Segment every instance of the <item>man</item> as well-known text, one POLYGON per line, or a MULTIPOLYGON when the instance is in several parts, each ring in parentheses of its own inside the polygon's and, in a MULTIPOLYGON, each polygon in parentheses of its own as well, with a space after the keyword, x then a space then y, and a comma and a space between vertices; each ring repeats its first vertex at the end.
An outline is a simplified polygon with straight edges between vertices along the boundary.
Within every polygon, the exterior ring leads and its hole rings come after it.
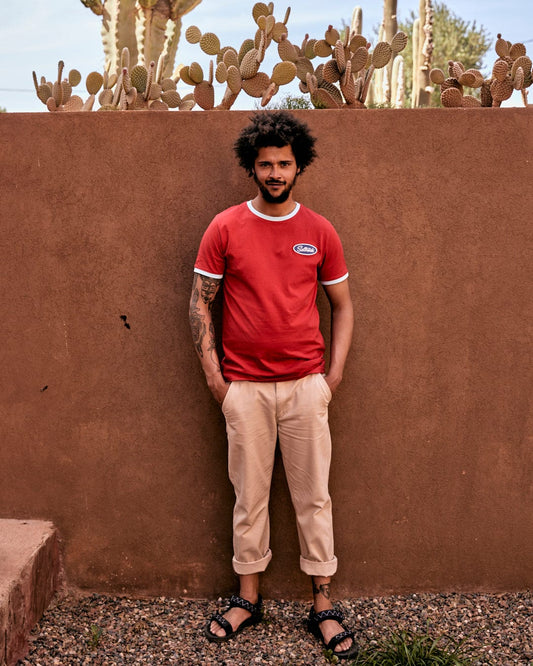
POLYGON ((239 596, 233 595, 226 613, 214 615, 204 631, 210 641, 223 641, 261 620, 259 577, 270 561, 268 504, 276 444, 278 440, 297 521, 301 569, 312 578, 313 601, 307 628, 341 659, 355 654, 354 634, 343 629, 341 614, 333 610, 329 585, 338 565, 333 546, 331 503, 328 488, 331 445, 327 413, 329 400, 341 381, 352 337, 353 309, 348 286, 348 274, 339 237, 329 221, 296 202, 292 196, 296 179, 315 158, 314 139, 307 126, 285 111, 257 112, 235 142, 235 151, 240 163, 254 179, 259 191, 253 200, 234 206, 216 216, 203 236, 197 258, 190 307, 190 320, 195 346, 210 389, 225 415, 228 440, 228 466, 236 497, 233 520, 233 567, 240 580, 239 596), (332 312, 330 364, 325 374, 324 341, 320 333, 316 297, 318 281, 324 286, 332 312), (222 365, 218 359, 211 309, 223 279, 222 365))

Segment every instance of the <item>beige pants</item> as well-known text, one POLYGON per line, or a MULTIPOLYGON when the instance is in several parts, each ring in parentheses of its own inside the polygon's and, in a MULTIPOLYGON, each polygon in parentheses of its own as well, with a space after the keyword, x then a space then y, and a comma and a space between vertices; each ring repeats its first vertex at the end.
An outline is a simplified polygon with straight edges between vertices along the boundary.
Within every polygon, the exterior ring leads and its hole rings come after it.
POLYGON ((286 476, 296 516, 300 550, 300 567, 305 574, 319 576, 330 576, 336 572, 337 560, 334 554, 331 503, 328 486, 331 451, 331 441, 328 423, 328 404, 331 398, 331 392, 323 376, 319 374, 313 374, 298 380, 266 383, 259 382, 233 381, 222 405, 227 427, 229 477, 234 487, 236 498, 233 517, 234 569, 237 574, 250 574, 264 571, 273 556, 269 546, 270 533, 268 505, 277 438, 279 442, 286 476))

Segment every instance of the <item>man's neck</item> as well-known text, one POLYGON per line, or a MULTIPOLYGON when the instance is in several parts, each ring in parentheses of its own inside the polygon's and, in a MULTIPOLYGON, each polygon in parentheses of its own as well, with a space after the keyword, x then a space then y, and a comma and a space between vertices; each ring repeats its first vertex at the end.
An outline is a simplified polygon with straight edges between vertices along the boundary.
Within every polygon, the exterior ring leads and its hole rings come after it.
POLYGON ((270 203, 265 200, 259 192, 256 197, 251 202, 254 209, 263 214, 272 217, 283 217, 291 214, 294 210, 296 203, 291 194, 285 202, 281 203, 270 203))

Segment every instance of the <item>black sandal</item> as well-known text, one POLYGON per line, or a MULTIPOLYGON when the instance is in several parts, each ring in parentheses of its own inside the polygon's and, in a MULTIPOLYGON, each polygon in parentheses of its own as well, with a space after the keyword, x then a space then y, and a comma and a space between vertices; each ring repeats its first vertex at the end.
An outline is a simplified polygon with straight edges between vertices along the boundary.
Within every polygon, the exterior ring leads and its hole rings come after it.
POLYGON ((320 628, 320 623, 326 620, 336 620, 341 626, 344 619, 342 612, 333 609, 325 610, 317 613, 312 606, 306 623, 307 628, 314 636, 320 640, 327 650, 331 650, 335 656, 341 659, 345 659, 355 657, 357 650, 354 639, 354 632, 345 630, 337 634, 326 644, 324 637, 320 628), (335 651, 335 649, 341 642, 348 638, 352 638, 352 645, 347 650, 341 651, 335 651))
POLYGON ((205 628, 204 634, 210 642, 224 642, 231 638, 246 628, 258 624, 262 619, 262 598, 260 594, 256 605, 237 595, 231 595, 229 606, 224 613, 234 607, 238 607, 248 611, 251 615, 246 619, 234 630, 228 620, 218 613, 212 616, 205 628), (214 620, 225 632, 225 636, 219 636, 211 632, 210 627, 214 620))

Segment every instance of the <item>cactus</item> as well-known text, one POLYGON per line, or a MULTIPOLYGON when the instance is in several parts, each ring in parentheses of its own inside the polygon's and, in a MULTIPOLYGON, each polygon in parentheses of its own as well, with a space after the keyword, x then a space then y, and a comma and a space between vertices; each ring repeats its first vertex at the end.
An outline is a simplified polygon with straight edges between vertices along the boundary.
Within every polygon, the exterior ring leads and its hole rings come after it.
POLYGON ((126 47, 132 60, 128 67, 138 63, 147 66, 153 61, 157 63, 163 54, 163 77, 172 75, 181 29, 181 18, 197 6, 202 0, 81 0, 82 3, 97 15, 102 17, 102 39, 105 57, 105 66, 108 71, 119 75, 121 67, 121 55, 126 47))
MULTIPOLYGON (((58 65, 58 80, 54 83, 47 82, 43 76, 39 82, 34 71, 33 79, 37 95, 50 111, 91 111, 97 99, 100 105, 99 110, 105 111, 126 110, 167 110, 172 107, 180 110, 190 110, 196 105, 192 94, 182 98, 176 90, 176 79, 169 77, 163 77, 162 61, 164 56, 160 56, 158 68, 152 60, 148 68, 143 65, 136 65, 130 70, 129 65, 131 61, 128 49, 125 47, 121 55, 122 68, 119 75, 92 71, 86 78, 85 85, 89 96, 85 102, 81 97, 72 94, 72 88, 80 83, 82 75, 76 70, 71 70, 68 79, 61 79, 64 65, 61 60, 58 65)), ((194 75, 198 76, 198 69, 194 75)), ((201 69, 198 65, 202 77, 201 69)))
POLYGON ((420 18, 416 19, 413 24, 413 83, 412 106, 417 107, 429 106, 431 99, 431 84, 430 77, 432 53, 433 53, 433 9, 431 0, 420 0, 419 7, 420 18))
POLYGON ((495 46, 497 58, 494 63, 489 77, 485 78, 479 70, 471 69, 465 71, 464 67, 460 62, 451 60, 448 64, 448 77, 439 69, 431 69, 430 78, 432 83, 440 86, 441 94, 441 102, 444 107, 471 107, 478 106, 499 107, 503 101, 510 98, 514 90, 520 90, 525 105, 527 106, 528 87, 533 83, 533 62, 527 54, 525 45, 521 43, 513 44, 505 40, 498 34, 495 46), (475 89, 480 89, 480 98, 464 93, 464 87, 475 89))
POLYGON ((72 95, 72 90, 81 80, 81 75, 76 69, 69 72, 68 78, 62 79, 64 64, 63 60, 58 62, 58 74, 56 82, 52 83, 46 81, 43 76, 38 82, 35 70, 32 74, 34 84, 38 98, 46 105, 49 111, 54 112, 58 111, 63 112, 83 110, 84 104, 82 98, 76 95, 72 95))
POLYGON ((290 14, 290 7, 286 12, 283 21, 277 21, 274 15, 274 5, 257 2, 252 9, 252 18, 256 25, 256 30, 253 38, 245 39, 238 49, 228 46, 222 47, 219 37, 211 32, 203 33, 197 26, 190 26, 184 35, 190 44, 198 44, 204 53, 216 59, 216 70, 214 61, 210 60, 210 76, 208 82, 198 76, 198 63, 193 63, 180 69, 180 78, 186 84, 194 86, 194 97, 199 106, 204 109, 230 109, 241 91, 253 97, 261 99, 261 103, 264 107, 278 91, 280 86, 290 83, 297 74, 296 60, 299 56, 299 51, 292 46, 288 40, 288 31, 287 24, 290 14), (277 43, 281 61, 275 65, 270 76, 260 70, 267 49, 273 41, 277 43), (226 84, 226 89, 220 103, 216 106, 213 85, 213 69, 216 80, 219 84, 226 84))
MULTIPOLYGON (((370 45, 362 35, 346 30, 343 40, 337 39, 333 45, 330 43, 336 35, 331 26, 327 29, 323 40, 318 40, 314 46, 314 56, 325 57, 329 54, 329 60, 310 71, 300 65, 298 72, 305 72, 305 78, 301 77, 300 90, 304 93, 309 93, 314 106, 320 108, 364 108, 373 74, 387 66, 392 58, 394 52, 390 42, 381 39, 370 54, 370 45)), ((407 36, 403 33, 396 33, 394 45, 398 51, 405 47, 407 36)), ((308 66, 314 66, 309 61, 308 66)))

